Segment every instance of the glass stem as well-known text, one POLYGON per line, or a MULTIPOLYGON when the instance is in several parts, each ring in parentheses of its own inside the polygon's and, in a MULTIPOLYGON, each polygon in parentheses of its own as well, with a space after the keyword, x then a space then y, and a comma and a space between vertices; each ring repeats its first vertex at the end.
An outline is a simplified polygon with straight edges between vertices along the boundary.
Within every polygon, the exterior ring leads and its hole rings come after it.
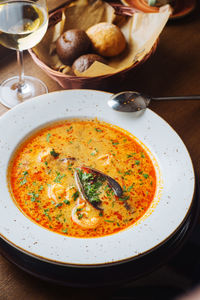
POLYGON ((17 50, 17 59, 19 70, 19 76, 18 89, 18 93, 22 94, 23 93, 23 89, 25 85, 24 76, 24 71, 23 56, 23 51, 17 50))

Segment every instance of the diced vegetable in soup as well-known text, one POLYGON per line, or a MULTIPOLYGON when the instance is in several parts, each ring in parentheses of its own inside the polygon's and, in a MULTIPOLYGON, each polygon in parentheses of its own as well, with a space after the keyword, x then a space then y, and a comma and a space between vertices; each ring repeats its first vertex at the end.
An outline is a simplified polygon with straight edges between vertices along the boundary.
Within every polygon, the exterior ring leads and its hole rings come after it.
POLYGON ((146 212, 154 197, 156 186, 156 178, 154 166, 147 153, 129 133, 103 122, 95 120, 77 120, 69 121, 57 123, 39 131, 29 138, 17 149, 9 170, 9 176, 13 198, 20 209, 32 220, 42 226, 55 232, 75 237, 98 237, 115 233, 130 226, 146 212))

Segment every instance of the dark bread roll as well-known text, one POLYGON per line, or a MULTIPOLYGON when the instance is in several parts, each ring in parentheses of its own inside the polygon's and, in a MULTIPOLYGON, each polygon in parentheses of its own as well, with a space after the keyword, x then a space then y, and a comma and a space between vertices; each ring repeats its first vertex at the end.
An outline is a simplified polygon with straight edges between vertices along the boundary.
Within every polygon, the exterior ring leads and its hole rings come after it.
POLYGON ((62 62, 67 65, 71 65, 76 58, 83 54, 88 53, 88 50, 89 52, 91 46, 91 42, 85 31, 78 29, 73 29, 65 32, 57 39, 56 44, 56 50, 59 57, 62 62))
POLYGON ((73 71, 76 70, 82 73, 83 72, 86 70, 96 61, 106 64, 107 64, 107 61, 102 57, 96 54, 86 54, 81 56, 75 60, 72 66, 72 69, 73 71))

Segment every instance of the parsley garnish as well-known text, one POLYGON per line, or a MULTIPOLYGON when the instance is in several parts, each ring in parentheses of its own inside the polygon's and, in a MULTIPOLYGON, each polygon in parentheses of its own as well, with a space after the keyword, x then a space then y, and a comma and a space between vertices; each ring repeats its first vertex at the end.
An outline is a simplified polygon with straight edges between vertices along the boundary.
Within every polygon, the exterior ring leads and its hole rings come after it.
POLYGON ((98 151, 96 147, 94 150, 90 155, 94 156, 95 155, 96 155, 98 151))
POLYGON ((67 132, 71 131, 73 128, 71 125, 68 129, 66 129, 67 132))
POLYGON ((23 185, 27 182, 27 179, 25 178, 21 181, 20 182, 21 187, 23 185))
POLYGON ((79 213, 81 214, 78 214, 78 219, 81 220, 79 219, 83 218, 83 214, 79 213))
POLYGON ((51 155, 55 158, 57 158, 59 155, 58 151, 57 153, 53 148, 50 152, 51 155))
POLYGON ((134 182, 132 185, 128 187, 127 192, 130 192, 134 185, 134 182))
POLYGON ((98 132, 102 132, 104 130, 98 129, 100 128, 96 128, 94 129, 98 132))
POLYGON ((29 192, 28 195, 32 197, 29 199, 33 202, 37 201, 36 200, 37 197, 38 199, 39 195, 37 193, 33 192, 29 192))
POLYGON ((131 197, 127 196, 122 196, 124 197, 120 197, 119 200, 124 202, 125 201, 126 201, 131 197))
POLYGON ((64 204, 63 203, 59 203, 54 206, 56 207, 60 207, 64 204))
POLYGON ((51 134, 49 132, 46 137, 46 141, 49 142, 50 140, 51 134))
POLYGON ((112 140, 112 145, 118 145, 119 143, 120 142, 116 142, 112 140))
POLYGON ((22 173, 24 177, 23 177, 19 179, 23 179, 20 181, 20 184, 21 186, 25 184, 27 181, 26 176, 28 175, 28 171, 25 171, 22 173))
POLYGON ((75 202, 76 200, 79 196, 79 192, 77 191, 73 193, 72 197, 74 200, 75 202))
POLYGON ((135 165, 139 165, 140 163, 140 161, 139 160, 135 160, 135 165))
POLYGON ((101 176, 95 176, 91 173, 87 173, 82 171, 83 170, 78 170, 80 180, 83 186, 84 191, 87 197, 89 202, 94 203, 101 203, 99 196, 101 192, 99 190, 102 185, 104 180, 106 180, 101 176))
POLYGON ((129 170, 125 172, 124 171, 124 175, 131 175, 132 171, 133 170, 129 170))
POLYGON ((70 204, 70 201, 66 199, 63 201, 63 202, 68 205, 70 204))
POLYGON ((146 179, 150 176, 148 174, 143 173, 144 178, 146 179))
POLYGON ((54 182, 59 183, 60 183, 62 178, 66 176, 65 174, 62 175, 58 172, 56 172, 57 175, 54 181, 54 182))

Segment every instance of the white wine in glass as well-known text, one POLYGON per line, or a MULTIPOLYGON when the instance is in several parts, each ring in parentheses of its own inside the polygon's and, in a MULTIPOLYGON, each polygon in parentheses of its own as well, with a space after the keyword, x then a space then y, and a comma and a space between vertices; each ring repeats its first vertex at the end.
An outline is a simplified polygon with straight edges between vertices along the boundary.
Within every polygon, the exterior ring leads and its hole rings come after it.
POLYGON ((48 15, 46 3, 46 0, 26 1, 22 0, 12 1, 7 0, 0 3, 0 44, 11 49, 17 50, 17 58, 19 66, 19 75, 8 79, 2 82, 0 86, 0 102, 7 107, 11 108, 20 103, 35 96, 46 93, 48 91, 46 85, 39 79, 29 76, 24 76, 23 59, 23 51, 31 48, 40 42, 46 32, 48 24, 48 15))

